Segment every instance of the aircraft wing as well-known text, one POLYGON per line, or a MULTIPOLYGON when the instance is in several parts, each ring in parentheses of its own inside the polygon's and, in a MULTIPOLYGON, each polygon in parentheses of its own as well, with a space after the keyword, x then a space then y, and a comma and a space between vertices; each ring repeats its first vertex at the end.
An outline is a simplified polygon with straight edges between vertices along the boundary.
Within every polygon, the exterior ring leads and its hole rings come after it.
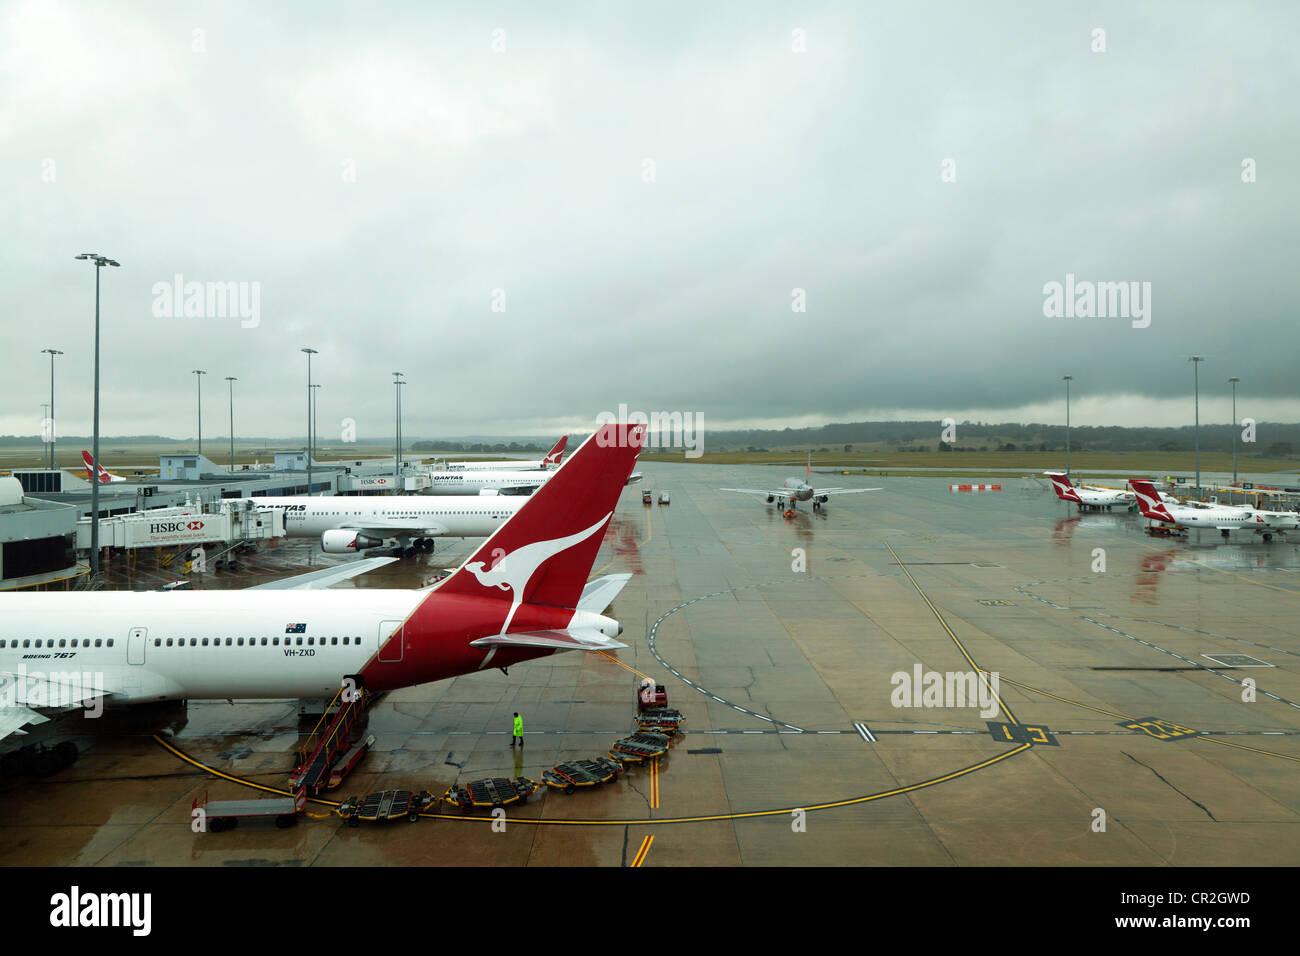
POLYGON ((585 586, 577 605, 578 610, 600 614, 610 605, 633 575, 625 573, 603 576, 590 582, 585 586))
POLYGON ((740 488, 722 488, 718 490, 742 493, 777 496, 784 497, 789 497, 790 493, 790 489, 773 490, 767 490, 740 488))
POLYGON ((850 489, 844 488, 822 488, 814 489, 814 496, 868 492, 870 491, 883 490, 883 488, 877 487, 875 488, 854 488, 850 489))
POLYGON ((326 568, 255 586, 249 589, 283 590, 302 589, 316 589, 328 587, 333 584, 368 572, 398 560, 394 557, 375 557, 348 562, 338 566, 326 568))
POLYGON ((357 521, 345 521, 336 526, 340 530, 356 531, 366 536, 384 538, 402 534, 414 536, 441 536, 446 534, 447 528, 436 523, 424 523, 417 525, 408 522, 376 520, 372 519, 365 522, 357 521))
POLYGON ((474 647, 515 647, 548 648, 559 650, 589 650, 598 651, 625 648, 629 646, 610 638, 593 628, 571 628, 495 635, 478 639, 469 644, 474 647))
POLYGON ((106 688, 90 674, 74 671, 50 673, 48 677, 0 670, 0 739, 15 734, 22 735, 26 733, 21 727, 48 722, 49 718, 38 711, 70 708, 96 698, 110 696, 113 692, 106 688))

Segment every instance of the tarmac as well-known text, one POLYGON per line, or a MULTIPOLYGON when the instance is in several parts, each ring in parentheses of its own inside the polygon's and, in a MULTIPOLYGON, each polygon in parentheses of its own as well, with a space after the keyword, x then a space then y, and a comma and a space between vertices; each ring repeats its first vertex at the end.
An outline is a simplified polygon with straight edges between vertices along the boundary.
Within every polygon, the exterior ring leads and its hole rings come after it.
MULTIPOLYGON (((253 822, 224 833, 193 832, 190 803, 203 790, 214 800, 258 796, 238 780, 283 789, 300 732, 296 701, 203 702, 123 710, 65 728, 84 751, 77 763, 53 777, 0 782, 0 863, 12 865, 403 865, 726 866, 819 865, 1252 866, 1300 864, 1300 533, 1263 540, 1194 530, 1186 540, 1152 538, 1133 512, 1080 514, 1036 483, 1002 479, 1002 492, 949 493, 950 479, 813 475, 814 484, 884 489, 832 498, 824 513, 803 504, 788 518, 759 496, 719 491, 723 487, 768 487, 788 477, 784 467, 644 463, 644 482, 626 489, 593 572, 634 575, 608 612, 625 627, 618 655, 570 653, 387 694, 369 712, 374 748, 329 801, 391 788, 430 791, 482 777, 540 777, 557 762, 601 755, 631 728, 635 689, 644 676, 662 684, 687 720, 666 757, 570 795, 545 788, 495 821, 489 812, 440 808, 419 821, 347 827, 321 803, 289 830, 253 822), (513 712, 524 715, 525 747, 509 747, 513 712), (642 505, 643 489, 671 492, 671 505, 642 505)), ((245 586, 336 561, 303 541, 243 557, 236 572, 208 572, 206 585, 245 586)), ((416 588, 464 559, 473 542, 456 542, 376 571, 348 586, 416 588)), ((152 588, 176 573, 142 564, 119 581, 152 588)))

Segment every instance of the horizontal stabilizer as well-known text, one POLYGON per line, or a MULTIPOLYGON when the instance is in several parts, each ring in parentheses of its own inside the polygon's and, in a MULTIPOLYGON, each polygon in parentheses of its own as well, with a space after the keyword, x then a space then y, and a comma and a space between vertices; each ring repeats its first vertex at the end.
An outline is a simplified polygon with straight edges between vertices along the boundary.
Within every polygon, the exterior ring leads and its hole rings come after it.
POLYGON ((557 650, 582 650, 601 651, 625 648, 627 645, 607 637, 595 628, 575 628, 569 629, 502 634, 481 638, 470 643, 475 647, 510 647, 551 648, 557 650))
POLYGON ((577 610, 600 614, 610 605, 633 575, 627 573, 604 576, 590 582, 585 586, 577 605, 577 610))

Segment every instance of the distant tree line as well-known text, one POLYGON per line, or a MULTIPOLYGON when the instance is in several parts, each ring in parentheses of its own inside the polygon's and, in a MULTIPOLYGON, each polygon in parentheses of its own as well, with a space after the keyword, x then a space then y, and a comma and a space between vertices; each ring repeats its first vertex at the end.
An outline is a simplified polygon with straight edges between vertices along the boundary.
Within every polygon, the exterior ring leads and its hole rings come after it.
MULTIPOLYGON (((855 444, 883 443, 904 451, 937 450, 951 452, 1006 451, 1064 451, 1066 438, 1065 425, 961 422, 956 425, 953 443, 941 441, 942 421, 920 421, 847 423, 807 428, 772 430, 709 430, 704 439, 709 452, 839 448, 852 454, 855 444)), ((1195 444, 1194 427, 1073 426, 1070 430, 1071 450, 1110 451, 1191 451, 1195 444)), ((1230 452, 1235 433, 1238 454, 1287 458, 1300 446, 1300 424, 1262 422, 1255 425, 1255 443, 1243 443, 1241 426, 1202 424, 1200 428, 1200 449, 1211 452, 1230 452)))

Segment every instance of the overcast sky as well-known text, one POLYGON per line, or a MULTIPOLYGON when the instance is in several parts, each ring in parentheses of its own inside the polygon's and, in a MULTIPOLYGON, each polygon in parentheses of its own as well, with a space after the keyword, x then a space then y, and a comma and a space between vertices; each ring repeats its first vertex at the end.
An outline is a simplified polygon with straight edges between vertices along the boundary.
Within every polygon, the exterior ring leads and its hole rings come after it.
POLYGON ((1071 373, 1074 424, 1190 424, 1193 353, 1201 353, 1202 420, 1230 420, 1228 376, 1240 376, 1238 416, 1297 422, 1296 260, 1300 162, 1297 4, 832 4, 476 4, 0 3, 0 204, 4 234, 0 295, 7 367, 0 386, 0 434, 36 434, 49 385, 48 348, 57 348, 59 432, 90 431, 94 268, 73 255, 97 251, 123 263, 103 272, 102 432, 194 436, 197 369, 203 369, 204 437, 228 434, 227 375, 235 375, 236 434, 280 437, 305 433, 306 347, 313 347, 322 440, 353 418, 360 440, 393 434, 393 371, 403 371, 406 436, 540 435, 593 427, 597 413, 618 408, 703 414, 706 428, 896 418, 1064 421, 1063 375, 1071 373), (1126 317, 1045 317, 1045 283, 1149 281, 1149 326, 1126 317), (236 282, 259 297, 257 315, 165 315, 177 274, 183 283, 236 282))

